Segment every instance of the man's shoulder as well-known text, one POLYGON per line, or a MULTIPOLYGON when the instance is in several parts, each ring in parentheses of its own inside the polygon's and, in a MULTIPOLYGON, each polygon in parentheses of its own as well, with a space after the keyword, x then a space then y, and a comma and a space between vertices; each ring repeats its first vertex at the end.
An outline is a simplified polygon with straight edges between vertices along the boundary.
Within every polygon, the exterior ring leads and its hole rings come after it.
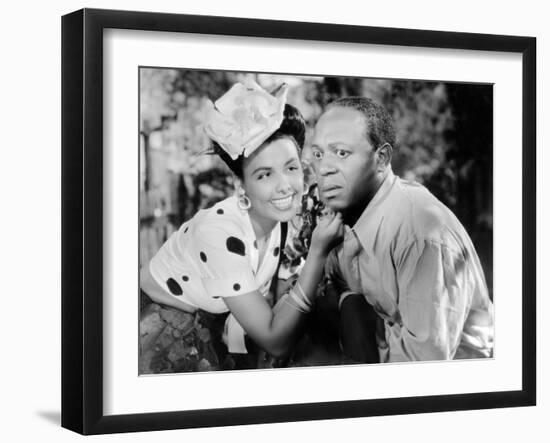
POLYGON ((458 225, 458 221, 450 209, 439 200, 424 186, 414 181, 399 179, 399 185, 397 191, 399 195, 395 203, 399 202, 399 211, 403 214, 403 218, 402 222, 410 226, 410 234, 419 239, 432 239, 436 240, 440 238, 443 231, 458 225))
POLYGON ((436 223, 448 210, 427 188, 415 181, 403 179, 398 177, 391 193, 385 203, 384 211, 394 213, 393 218, 398 220, 400 224, 436 223))

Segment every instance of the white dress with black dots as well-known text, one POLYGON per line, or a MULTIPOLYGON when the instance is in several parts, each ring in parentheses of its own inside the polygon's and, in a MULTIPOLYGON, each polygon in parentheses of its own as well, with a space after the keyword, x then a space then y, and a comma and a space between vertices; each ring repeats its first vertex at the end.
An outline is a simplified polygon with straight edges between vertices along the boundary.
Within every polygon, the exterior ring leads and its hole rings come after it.
MULTIPOLYGON (((192 219, 184 223, 164 244, 150 262, 150 273, 159 285, 170 295, 200 309, 213 313, 223 313, 228 311, 224 298, 246 294, 257 290, 265 297, 268 293, 272 279, 276 271, 280 252, 280 226, 279 222, 271 233, 265 254, 260 263, 256 239, 248 212, 241 210, 238 206, 236 197, 229 197, 211 208, 199 211, 192 219)), ((230 352, 247 353, 244 344, 244 332, 233 316, 229 316, 226 325, 226 341, 230 352)))

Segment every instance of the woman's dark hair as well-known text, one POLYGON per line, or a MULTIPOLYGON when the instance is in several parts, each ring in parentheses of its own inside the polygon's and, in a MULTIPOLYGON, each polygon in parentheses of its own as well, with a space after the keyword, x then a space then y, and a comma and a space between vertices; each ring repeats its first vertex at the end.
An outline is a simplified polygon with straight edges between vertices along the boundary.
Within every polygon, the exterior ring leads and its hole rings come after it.
MULTIPOLYGON (((270 143, 282 138, 292 138, 295 142, 300 156, 304 145, 306 128, 305 121, 302 115, 298 109, 291 105, 285 104, 283 120, 279 128, 264 141, 263 144, 270 143)), ((219 156, 235 175, 241 179, 243 178, 243 165, 244 158, 243 154, 234 160, 224 151, 218 143, 212 140, 213 150, 219 156)))

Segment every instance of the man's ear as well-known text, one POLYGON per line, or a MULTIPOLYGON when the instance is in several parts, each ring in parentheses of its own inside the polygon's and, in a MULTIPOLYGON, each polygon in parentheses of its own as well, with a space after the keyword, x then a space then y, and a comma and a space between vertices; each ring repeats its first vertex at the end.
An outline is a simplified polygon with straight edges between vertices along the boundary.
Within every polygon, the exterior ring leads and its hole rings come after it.
POLYGON ((393 152, 393 148, 392 147, 389 143, 386 143, 379 147, 376 153, 377 155, 378 166, 385 169, 391 162, 393 152))

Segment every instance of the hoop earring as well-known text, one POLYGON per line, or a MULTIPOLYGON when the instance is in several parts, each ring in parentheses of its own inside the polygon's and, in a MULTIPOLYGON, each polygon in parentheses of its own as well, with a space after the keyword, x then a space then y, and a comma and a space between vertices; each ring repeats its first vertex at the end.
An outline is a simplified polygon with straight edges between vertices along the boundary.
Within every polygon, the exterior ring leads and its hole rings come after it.
POLYGON ((247 197, 243 188, 239 186, 238 193, 238 206, 241 210, 245 211, 249 210, 251 206, 251 202, 249 198, 250 197, 247 197))

